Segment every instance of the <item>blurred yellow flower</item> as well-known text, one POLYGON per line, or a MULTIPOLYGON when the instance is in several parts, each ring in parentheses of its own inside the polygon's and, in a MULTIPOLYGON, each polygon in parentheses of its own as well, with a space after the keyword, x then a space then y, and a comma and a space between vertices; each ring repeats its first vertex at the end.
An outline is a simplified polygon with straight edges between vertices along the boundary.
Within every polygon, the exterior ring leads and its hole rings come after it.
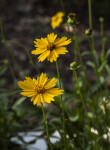
POLYGON ((60 24, 63 20, 64 13, 63 12, 59 12, 55 14, 51 19, 51 25, 53 29, 54 29, 60 25, 60 24))
POLYGON ((37 105, 38 106, 42 103, 48 102, 46 103, 51 103, 51 101, 54 101, 54 97, 59 95, 62 94, 63 90, 61 90, 58 88, 54 88, 56 85, 57 81, 58 80, 54 78, 50 79, 47 76, 46 78, 46 73, 42 73, 40 77, 39 75, 36 80, 35 78, 31 79, 30 77, 26 77, 26 80, 22 81, 19 81, 18 84, 21 89, 23 89, 23 92, 20 93, 21 95, 29 97, 32 97, 31 100, 35 106, 36 103, 37 105))
POLYGON ((71 39, 67 40, 67 37, 57 38, 57 33, 56 35, 53 33, 51 33, 47 35, 47 38, 35 39, 37 41, 34 41, 36 49, 37 50, 33 50, 31 53, 35 55, 42 54, 38 57, 39 63, 40 61, 43 62, 47 57, 47 60, 51 62, 56 61, 60 54, 66 54, 68 52, 64 46, 69 45, 67 44, 71 43, 71 39))

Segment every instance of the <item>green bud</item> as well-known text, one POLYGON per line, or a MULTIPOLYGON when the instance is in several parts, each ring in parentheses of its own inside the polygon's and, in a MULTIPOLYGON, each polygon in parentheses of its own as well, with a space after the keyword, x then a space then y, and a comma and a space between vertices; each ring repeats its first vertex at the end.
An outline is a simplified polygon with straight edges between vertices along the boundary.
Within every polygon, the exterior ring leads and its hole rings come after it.
POLYGON ((6 58, 4 61, 4 64, 8 64, 8 60, 6 58))
POLYGON ((87 30, 86 29, 84 33, 86 34, 84 35, 91 36, 92 34, 92 29, 88 29, 87 30))
POLYGON ((69 26, 70 25, 76 25, 77 23, 77 21, 76 16, 78 16, 74 13, 69 13, 67 22, 69 26))
POLYGON ((99 22, 104 22, 104 18, 102 17, 100 17, 99 20, 99 22))
POLYGON ((79 65, 75 62, 72 62, 70 65, 70 69, 73 70, 75 69, 76 70, 78 66, 79 65))

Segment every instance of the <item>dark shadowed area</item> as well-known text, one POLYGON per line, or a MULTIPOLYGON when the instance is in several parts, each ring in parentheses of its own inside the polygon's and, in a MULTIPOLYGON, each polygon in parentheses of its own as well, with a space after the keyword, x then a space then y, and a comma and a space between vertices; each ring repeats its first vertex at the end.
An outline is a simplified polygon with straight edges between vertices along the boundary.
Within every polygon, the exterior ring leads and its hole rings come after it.
MULTIPOLYGON (((59 37, 67 35, 63 26, 63 23, 61 26, 54 30, 53 31, 50 24, 51 22, 51 18, 56 12, 61 11, 62 11, 62 7, 60 1, 56 0, 52 1, 46 0, 48 1, 42 0, 21 0, 17 1, 9 0, 11 1, 5 0, 1 0, 0 9, 0 16, 2 20, 4 30, 5 38, 5 39, 11 41, 7 44, 15 57, 22 67, 22 69, 28 74, 26 75, 34 76, 37 72, 31 66, 27 55, 24 51, 22 47, 16 43, 13 42, 15 41, 20 42, 27 49, 30 54, 31 50, 35 49, 34 46, 34 42, 35 38, 39 38, 44 37, 49 33, 53 32, 57 33, 59 37)), ((85 0, 79 1, 81 0, 76 0, 72 1, 70 0, 68 1, 64 1, 66 13, 74 12, 77 13, 79 21, 79 25, 77 27, 77 32, 80 37, 79 41, 80 43, 80 47, 81 51, 89 50, 88 49, 88 43, 87 43, 85 35, 83 33, 86 28, 88 28, 88 10, 87 6, 88 6, 87 2, 85 0)), ((101 16, 105 17, 105 22, 104 27, 105 31, 105 35, 108 36, 110 32, 108 28, 109 26, 109 20, 110 22, 108 15, 110 13, 109 4, 110 2, 106 0, 107 1, 100 3, 102 2, 97 1, 92 3, 93 7, 93 33, 97 40, 98 41, 100 35, 99 28, 100 30, 99 21, 99 17, 101 16), (102 9, 102 3, 105 8, 106 9, 102 9)), ((68 76, 68 80, 65 87, 66 90, 70 90, 71 79, 70 76, 71 72, 67 69, 69 65, 73 60, 72 48, 71 43, 68 47, 69 53, 63 56, 61 56, 58 60, 60 65, 61 73, 61 77, 62 77, 64 81, 68 76)), ((56 74, 55 63, 52 63, 45 61, 42 63, 38 63, 37 60, 37 56, 32 56, 33 58, 35 63, 41 72, 50 72, 54 74, 56 74)), ((1 51, 0 58, 1 60, 5 58, 6 59, 8 58, 11 64, 14 69, 14 71, 18 80, 22 78, 20 74, 19 68, 16 65, 11 58, 11 57, 2 43, 1 44, 1 51)), ((96 47, 100 54, 100 50, 101 46, 99 42, 97 42, 96 47)), ((5 76, 9 79, 11 79, 9 70, 5 76)), ((94 78, 94 73, 92 77, 91 77, 92 73, 88 71, 88 74, 90 74, 90 78, 94 78)), ((85 63, 88 58, 84 57, 84 61, 85 63)), ((72 31, 68 34, 73 35, 72 31)), ((9 86, 10 84, 10 80, 8 82, 9 86)), ((2 38, 0 35, 0 39, 2 40, 2 38)), ((109 47, 109 44, 107 44, 107 47, 109 47)))

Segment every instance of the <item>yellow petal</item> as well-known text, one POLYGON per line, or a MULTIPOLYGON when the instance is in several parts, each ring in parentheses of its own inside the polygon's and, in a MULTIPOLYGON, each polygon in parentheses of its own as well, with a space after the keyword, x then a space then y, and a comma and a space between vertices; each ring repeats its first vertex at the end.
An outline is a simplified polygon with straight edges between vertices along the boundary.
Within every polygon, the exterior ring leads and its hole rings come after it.
POLYGON ((47 80, 49 81, 45 84, 44 88, 46 89, 49 89, 55 87, 58 80, 54 78, 50 79, 52 80, 47 80))
POLYGON ((34 106, 36 103, 38 107, 41 103, 41 98, 39 94, 38 94, 35 98, 33 102, 34 106))
POLYGON ((31 97, 35 96, 37 93, 35 92, 31 92, 27 91, 29 92, 26 91, 19 93, 24 96, 31 97))
POLYGON ((43 102, 44 104, 45 100, 43 94, 40 94, 42 104, 43 102))
POLYGON ((39 78, 39 84, 42 85, 43 85, 47 82, 48 78, 47 76, 46 78, 46 73, 42 73, 40 77, 39 78))
POLYGON ((57 45, 57 47, 68 45, 70 42, 71 44, 71 39, 67 40, 67 37, 62 37, 62 38, 56 41, 55 40, 55 45, 57 45))
POLYGON ((33 102, 36 96, 36 95, 32 97, 31 100, 33 102))
POLYGON ((57 58, 53 51, 52 50, 47 58, 48 61, 52 62, 57 60, 57 58))
POLYGON ((55 36, 54 33, 51 33, 47 35, 47 38, 50 43, 53 43, 57 37, 57 33, 55 36))
POLYGON ((50 103, 52 101, 54 101, 53 97, 49 97, 46 93, 43 93, 43 96, 45 100, 45 102, 50 103))
POLYGON ((68 52, 65 47, 56 47, 55 51, 56 51, 57 54, 66 54, 68 52))
POLYGON ((61 94, 63 94, 63 90, 61 90, 58 88, 54 88, 46 90, 46 94, 51 94, 49 95, 57 96, 61 94))
POLYGON ((43 62, 46 58, 46 56, 47 58, 50 53, 50 51, 48 50, 43 53, 38 57, 39 61, 40 63, 40 61, 43 62))
POLYGON ((31 53, 35 55, 37 55, 43 53, 48 49, 44 48, 46 49, 41 49, 37 48, 36 50, 32 50, 32 52, 31 53))

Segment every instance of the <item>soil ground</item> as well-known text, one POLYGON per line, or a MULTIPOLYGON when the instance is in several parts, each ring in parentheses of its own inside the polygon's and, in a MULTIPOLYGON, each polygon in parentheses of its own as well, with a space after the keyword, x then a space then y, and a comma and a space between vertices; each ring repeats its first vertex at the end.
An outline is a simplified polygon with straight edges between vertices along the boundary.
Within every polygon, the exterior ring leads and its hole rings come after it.
MULTIPOLYGON (((57 12, 62 10, 61 3, 57 0, 52 1, 46 0, 48 1, 42 0, 43 1, 37 0, 21 0, 17 1, 11 0, 1 0, 0 9, 0 16, 2 20, 4 31, 5 36, 6 40, 13 40, 19 42, 26 47, 26 48, 31 54, 31 50, 35 49, 34 46, 34 42, 35 38, 39 38, 44 37, 49 33, 53 32, 57 33, 59 37, 61 37, 67 35, 64 28, 63 24, 58 28, 54 31, 52 29, 50 25, 51 19, 52 16, 57 12)), ((87 3, 85 3, 85 1, 80 2, 75 0, 74 2, 72 1, 65 1, 66 10, 67 14, 69 12, 74 12, 78 14, 79 24, 76 29, 77 33, 79 37, 80 47, 81 52, 83 52, 87 50, 90 50, 89 45, 87 39, 84 34, 83 31, 88 28, 88 12, 87 3)), ((68 70, 70 63, 74 61, 73 58, 73 52, 71 44, 68 47, 69 53, 63 56, 60 56, 58 60, 62 80, 63 80, 65 90, 69 92, 71 92, 72 88, 72 72, 68 70)), ((28 55, 25 53, 22 47, 16 44, 12 43, 8 43, 8 45, 10 49, 26 74, 32 77, 33 76, 37 74, 36 70, 32 68, 32 67, 29 63, 28 55)), ((22 80, 24 79, 21 73, 16 65, 11 58, 4 45, 1 42, 0 55, 0 60, 8 59, 15 73, 17 80, 22 80)), ((93 12, 93 34, 95 38, 95 46, 100 56, 101 49, 100 34, 100 28, 98 19, 98 15, 93 12)), ((56 75, 56 70, 55 63, 51 63, 47 61, 41 62, 43 63, 38 63, 37 58, 37 57, 33 55, 33 59, 37 67, 39 68, 40 72, 44 72, 51 73, 56 75)), ((95 80, 95 74, 92 70, 91 68, 86 66, 87 68, 87 73, 89 78, 93 83, 95 80)), ((12 78, 10 73, 8 69, 5 75, 7 79, 8 87, 10 87, 12 83, 12 78)), ((105 27, 105 33, 104 33, 107 38, 109 38, 110 33, 109 26, 109 22, 106 22, 105 27)), ((87 60, 89 60, 92 58, 90 56, 87 56, 83 57, 84 64, 86 64, 87 60)), ((109 40, 107 40, 106 49, 107 51, 109 47, 109 40)), ((69 35, 73 36, 73 32, 72 31, 68 33, 70 34, 69 35)), ((2 39, 1 34, 0 36, 0 42, 2 39)))

